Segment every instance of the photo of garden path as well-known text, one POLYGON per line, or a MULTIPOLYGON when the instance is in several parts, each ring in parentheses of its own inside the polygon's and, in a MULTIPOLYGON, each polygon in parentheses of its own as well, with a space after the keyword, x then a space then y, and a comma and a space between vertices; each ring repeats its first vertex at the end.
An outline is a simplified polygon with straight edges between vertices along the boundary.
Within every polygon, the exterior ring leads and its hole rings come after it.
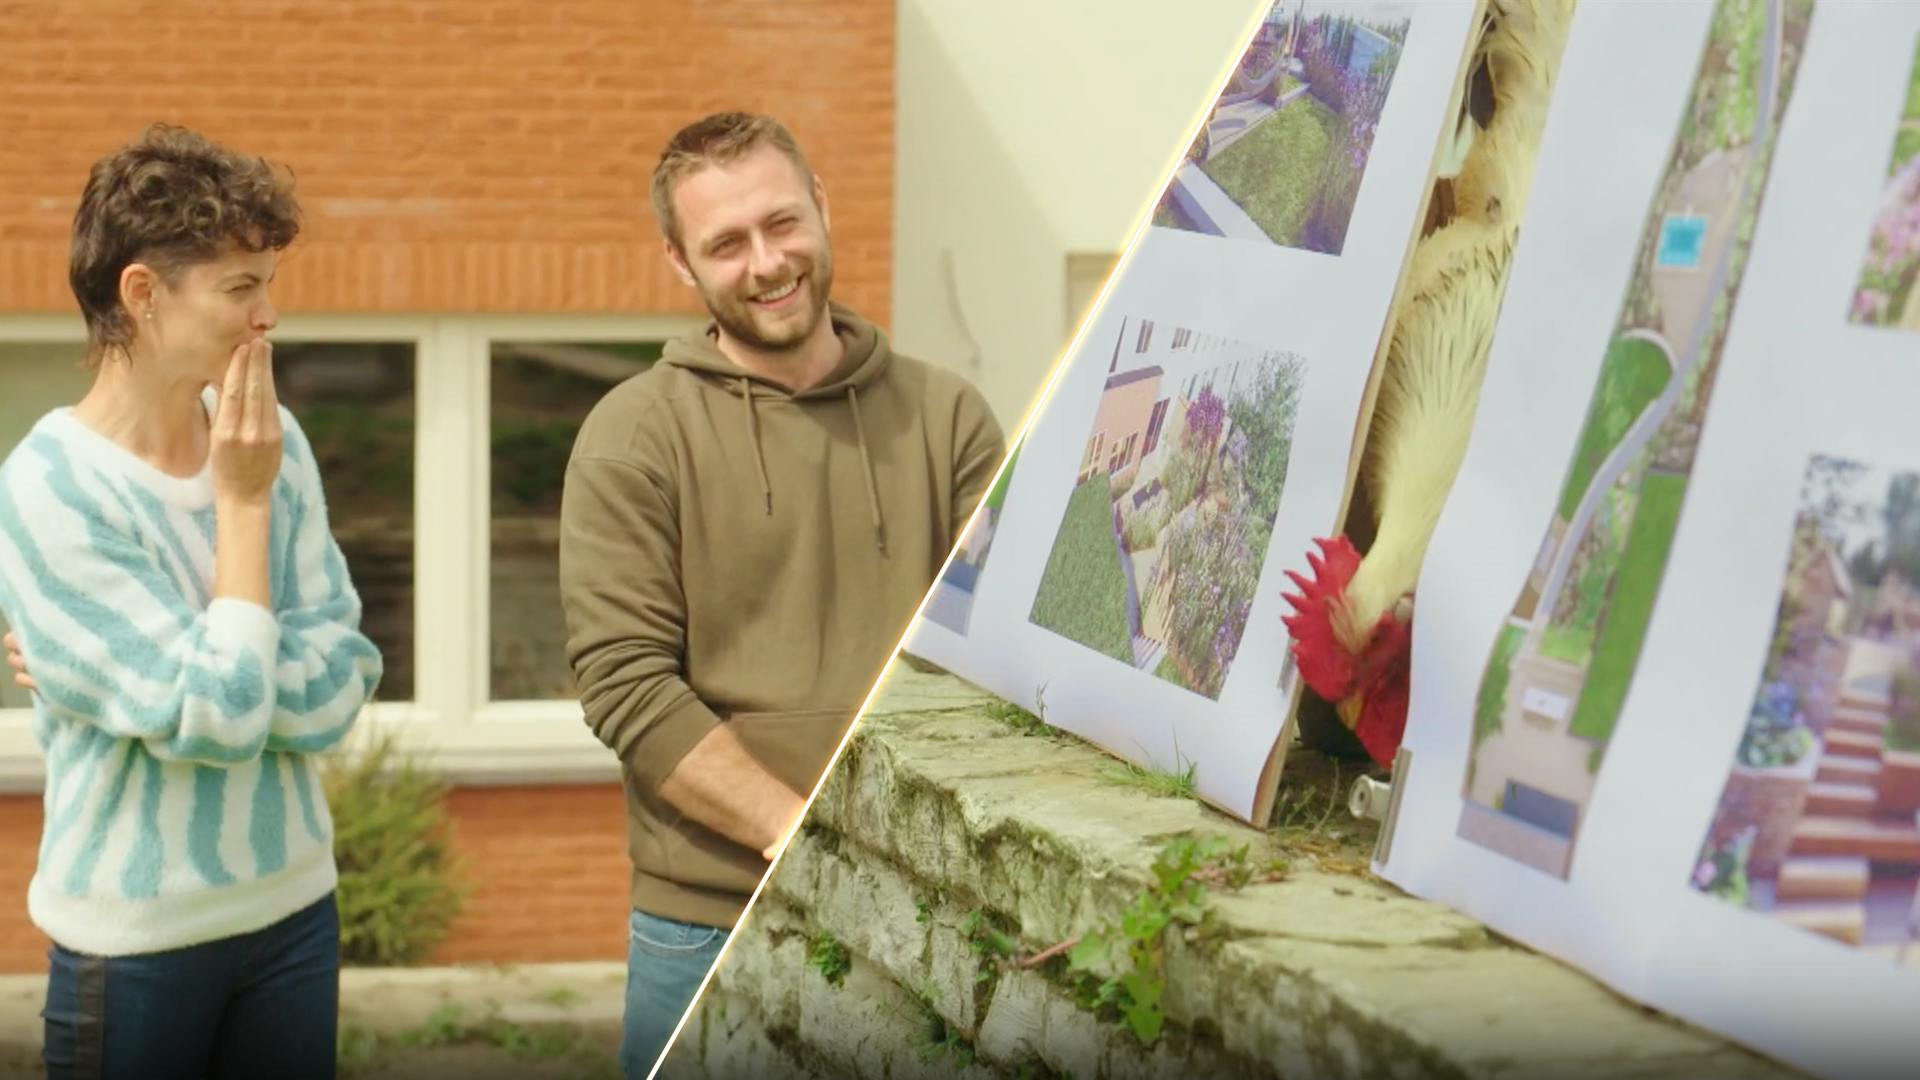
POLYGON ((1331 4, 1317 0, 1281 0, 1268 12, 1155 211, 1154 225, 1339 255, 1342 250, 1376 128, 1400 58, 1414 6, 1402 0, 1331 4))
POLYGON ((1920 471, 1893 472, 1840 458, 1817 456, 1809 462, 1772 638, 1746 726, 1690 883, 1697 890, 1920 971, 1920 471))
POLYGON ((1765 182, 1775 134, 1789 98, 1814 0, 1719 0, 1679 133, 1645 225, 1633 274, 1547 535, 1512 612, 1500 632, 1478 691, 1459 836, 1547 873, 1566 877, 1578 829, 1634 672, 1674 535, 1765 182))
POLYGON ((1916 40, 1913 63, 1908 74, 1904 107, 1894 135, 1887 181, 1873 223, 1867 250, 1849 316, 1853 323, 1920 331, 1920 244, 1920 40, 1916 40))
POLYGON ((925 617, 957 634, 966 635, 975 595, 999 524, 1008 486, 1018 461, 1019 449, 1017 446, 984 500, 985 509, 964 533, 954 554, 935 586, 925 608, 925 617))
POLYGON ((1142 319, 1123 319, 1082 461, 1031 609, 1031 622, 1137 669, 1211 699, 1217 699, 1243 636, 1286 478, 1306 361, 1293 354, 1142 319))

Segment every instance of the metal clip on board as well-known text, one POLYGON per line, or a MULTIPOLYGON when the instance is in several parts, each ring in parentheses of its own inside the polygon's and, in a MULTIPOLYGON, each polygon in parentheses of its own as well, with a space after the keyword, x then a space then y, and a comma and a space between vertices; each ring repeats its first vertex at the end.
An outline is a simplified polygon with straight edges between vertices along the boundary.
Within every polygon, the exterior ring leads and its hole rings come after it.
POLYGON ((1384 782, 1363 776, 1358 778, 1349 792, 1349 812, 1358 819, 1381 822, 1373 856, 1374 864, 1381 865, 1387 861, 1400 809, 1405 777, 1411 761, 1411 752, 1403 746, 1397 751, 1390 777, 1384 782))

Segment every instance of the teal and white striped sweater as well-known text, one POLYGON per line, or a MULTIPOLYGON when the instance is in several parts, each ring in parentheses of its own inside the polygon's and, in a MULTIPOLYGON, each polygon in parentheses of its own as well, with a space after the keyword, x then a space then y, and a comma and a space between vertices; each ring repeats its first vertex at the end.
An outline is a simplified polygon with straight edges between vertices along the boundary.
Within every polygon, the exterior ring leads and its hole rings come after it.
POLYGON ((0 466, 0 610, 17 633, 36 684, 34 731, 47 761, 44 832, 27 904, 35 924, 69 950, 111 956, 178 948, 265 927, 325 896, 336 884, 331 820, 310 755, 340 743, 382 676, 381 654, 359 630, 361 606, 329 528, 314 454, 292 415, 282 408, 285 453, 272 496, 271 610, 233 598, 211 599, 215 526, 211 469, 189 479, 169 476, 74 419, 68 408, 47 414, 0 466))

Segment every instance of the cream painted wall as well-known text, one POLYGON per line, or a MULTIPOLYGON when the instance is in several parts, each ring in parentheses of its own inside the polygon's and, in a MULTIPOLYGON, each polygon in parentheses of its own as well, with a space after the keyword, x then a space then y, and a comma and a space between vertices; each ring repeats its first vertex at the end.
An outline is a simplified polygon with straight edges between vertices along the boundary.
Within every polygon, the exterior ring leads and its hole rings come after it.
POLYGON ((980 385, 1009 434, 1024 417, 1069 337, 1067 260, 1074 253, 1116 254, 1124 247, 1244 35, 1270 0, 1193 0, 1177 7, 1162 0, 898 0, 893 337, 901 351, 960 370, 980 385))

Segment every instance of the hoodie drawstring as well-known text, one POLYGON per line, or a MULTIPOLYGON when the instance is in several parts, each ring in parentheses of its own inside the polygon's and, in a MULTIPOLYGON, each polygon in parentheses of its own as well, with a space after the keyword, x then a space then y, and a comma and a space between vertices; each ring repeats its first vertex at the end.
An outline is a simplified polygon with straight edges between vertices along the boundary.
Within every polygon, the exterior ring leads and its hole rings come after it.
POLYGON ((874 472, 858 403, 857 390, 850 384, 847 388, 847 396, 855 424, 867 487, 877 550, 885 553, 884 529, 874 472))
POLYGON ((743 400, 747 425, 755 463, 762 489, 764 507, 766 515, 771 516, 771 490, 758 431, 757 414, 754 407, 752 382, 743 376, 740 380, 743 390, 743 400))

